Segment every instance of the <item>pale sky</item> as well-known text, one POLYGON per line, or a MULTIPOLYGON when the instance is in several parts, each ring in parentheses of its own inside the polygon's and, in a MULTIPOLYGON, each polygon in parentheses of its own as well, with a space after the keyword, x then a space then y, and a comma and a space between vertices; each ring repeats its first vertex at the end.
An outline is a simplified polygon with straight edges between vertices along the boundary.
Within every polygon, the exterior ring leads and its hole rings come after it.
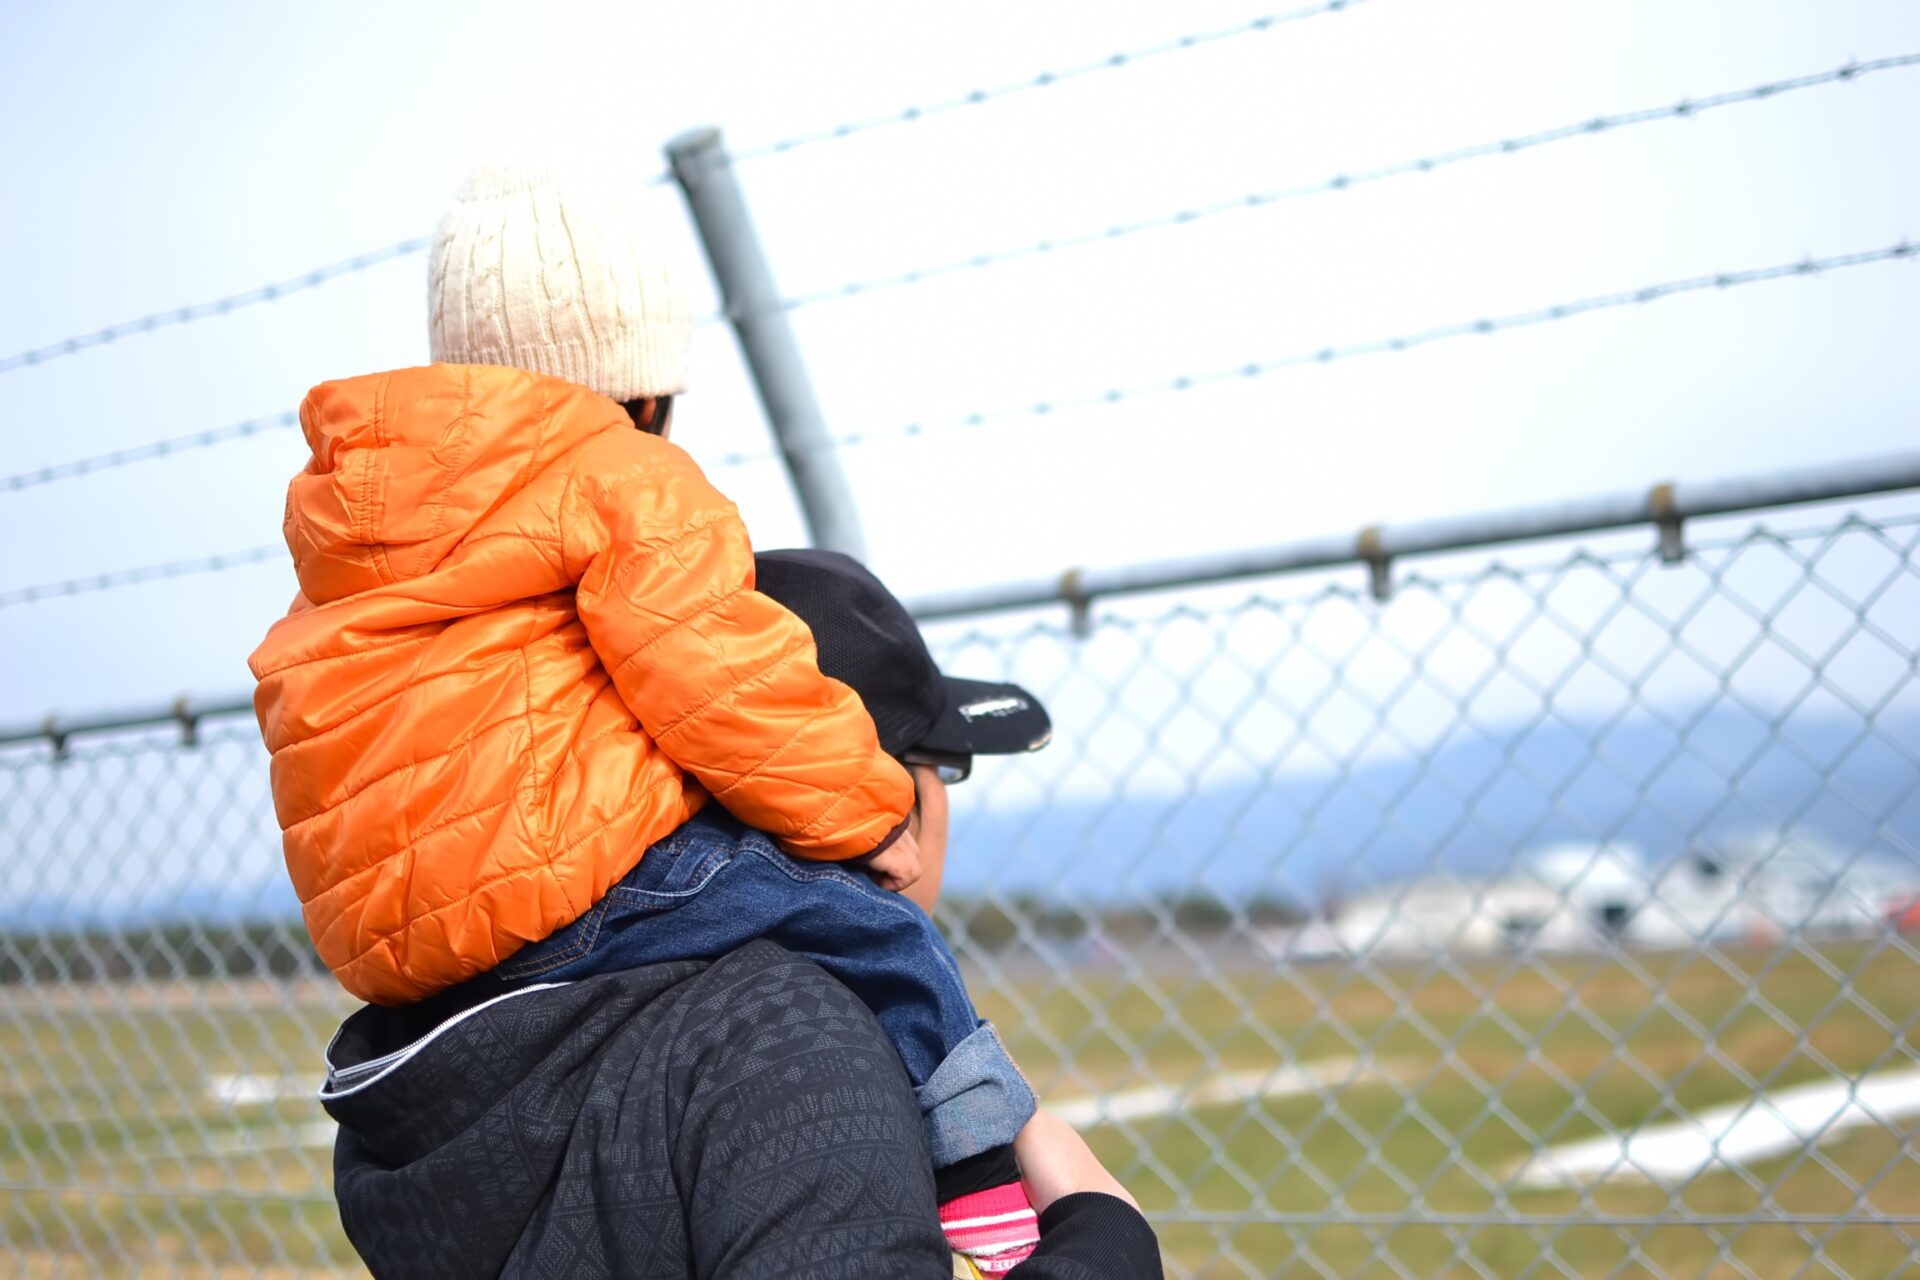
MULTIPOLYGON (((1919 399, 1920 268, 1908 261, 1676 298, 1531 328, 1043 415, 990 415, 1684 278, 1884 248, 1920 234, 1920 66, 1084 245, 797 309, 792 317, 831 429, 883 437, 844 451, 875 569, 903 595, 1278 541, 1389 521, 1865 457, 1912 447, 1919 399)), ((0 15, 0 129, 9 166, 0 229, 0 357, 143 314, 253 287, 429 231, 469 166, 532 154, 646 179, 676 132, 716 124, 743 151, 1247 23, 1258 4, 925 4, 488 5, 10 4, 0 15)), ((791 296, 1165 216, 1467 145, 1920 51, 1920 7, 1894 0, 1370 1, 739 164, 739 172, 783 292, 791 296)), ((0 374, 0 477, 294 408, 312 382, 425 361, 424 253, 267 304, 0 374)), ((293 591, 282 563, 0 609, 0 721, 247 689, 244 657, 293 591)), ((274 542, 299 435, 284 431, 0 495, 0 590, 274 542)), ((793 545, 804 531, 777 463, 722 464, 769 441, 728 332, 705 327, 675 435, 741 506, 759 546, 793 545)), ((655 192, 661 224, 693 253, 677 192, 655 192)))

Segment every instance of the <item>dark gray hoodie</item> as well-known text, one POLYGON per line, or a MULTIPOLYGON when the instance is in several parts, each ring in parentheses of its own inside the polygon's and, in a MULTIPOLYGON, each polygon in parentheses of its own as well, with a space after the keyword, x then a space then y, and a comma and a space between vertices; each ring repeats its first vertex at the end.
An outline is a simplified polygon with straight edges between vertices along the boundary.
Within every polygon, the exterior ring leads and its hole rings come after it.
MULTIPOLYGON (((516 992, 476 982, 415 1006, 364 1009, 347 1020, 328 1050, 329 1077, 321 1098, 341 1127, 335 1155, 336 1194, 348 1236, 376 1277, 646 1278, 872 1277, 946 1279, 953 1269, 938 1223, 925 1134, 904 1069, 869 1011, 818 967, 763 941, 714 962, 677 962, 516 992)), ((1042 1248, 1010 1275, 1017 1279, 1160 1276, 1158 1248, 1144 1218, 1111 1196, 1067 1196, 1042 1216, 1042 1248)))

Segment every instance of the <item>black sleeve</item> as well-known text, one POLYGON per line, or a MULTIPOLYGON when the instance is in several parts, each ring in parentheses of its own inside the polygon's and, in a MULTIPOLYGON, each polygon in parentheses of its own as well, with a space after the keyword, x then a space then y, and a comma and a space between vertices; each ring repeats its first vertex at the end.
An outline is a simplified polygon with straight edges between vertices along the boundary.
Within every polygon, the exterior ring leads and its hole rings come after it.
POLYGON ((1030 1258, 1006 1274, 1010 1280, 1161 1280, 1163 1270, 1157 1239, 1143 1216, 1124 1201, 1103 1193, 1085 1192, 1062 1197, 1040 1216, 1041 1243, 1030 1258))

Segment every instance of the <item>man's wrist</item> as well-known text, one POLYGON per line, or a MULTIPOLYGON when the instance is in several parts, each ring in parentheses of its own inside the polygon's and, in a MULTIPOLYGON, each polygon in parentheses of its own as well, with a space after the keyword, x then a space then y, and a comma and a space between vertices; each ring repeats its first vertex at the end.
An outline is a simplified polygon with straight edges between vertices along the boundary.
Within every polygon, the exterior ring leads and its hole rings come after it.
POLYGON ((1163 1274, 1157 1238, 1141 1213, 1126 1201, 1105 1192, 1083 1191, 1062 1196, 1039 1215, 1040 1244, 1034 1256, 1070 1258, 1094 1274, 1119 1280, 1150 1280, 1163 1274))

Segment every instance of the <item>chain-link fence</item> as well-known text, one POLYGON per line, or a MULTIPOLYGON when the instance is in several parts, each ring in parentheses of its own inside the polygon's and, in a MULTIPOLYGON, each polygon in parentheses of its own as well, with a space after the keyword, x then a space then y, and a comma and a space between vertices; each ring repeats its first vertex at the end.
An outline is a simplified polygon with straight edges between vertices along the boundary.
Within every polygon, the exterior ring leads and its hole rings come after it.
MULTIPOLYGON (((1102 604, 1076 624, 1052 611, 930 624, 942 665, 957 674, 1018 679, 1050 703, 1057 741, 1036 757, 983 762, 955 796, 958 829, 941 915, 980 997, 1045 1098, 1087 1132, 1160 1228, 1172 1272, 1191 1276, 1894 1276, 1920 1265, 1920 1065, 1912 1026, 1920 1008, 1920 506, 1905 497, 1692 527, 1678 564, 1652 554, 1647 531, 1404 563, 1384 600, 1351 568, 1102 604)), ((312 960, 280 868, 262 753, 249 718, 228 715, 12 745, 0 757, 0 1271, 27 1276, 359 1273, 329 1198, 329 1125, 312 1097, 321 1045, 347 1004, 312 960)))

